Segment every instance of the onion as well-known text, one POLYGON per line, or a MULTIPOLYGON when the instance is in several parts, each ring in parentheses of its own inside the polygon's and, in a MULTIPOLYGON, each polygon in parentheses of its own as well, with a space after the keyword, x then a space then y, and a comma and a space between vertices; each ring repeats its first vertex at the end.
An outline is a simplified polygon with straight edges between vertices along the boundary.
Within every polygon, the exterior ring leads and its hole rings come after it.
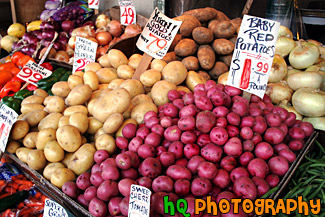
POLYGON ((110 47, 114 44, 120 40, 120 37, 114 37, 112 41, 109 43, 109 47, 110 47))
POLYGON ((310 88, 301 88, 294 93, 292 97, 292 103, 296 111, 305 116, 312 117, 317 117, 324 116, 325 114, 325 92, 318 90, 317 90, 310 88))
POLYGON ((93 26, 94 27, 95 26, 93 21, 87 21, 81 26, 93 26))
POLYGON ((110 33, 108 32, 99 32, 97 33, 96 34, 96 40, 98 41, 98 45, 108 45, 109 43, 112 39, 112 37, 110 33))
POLYGON ((322 46, 323 44, 322 43, 312 39, 308 39, 307 42, 311 43, 317 46, 322 46))
POLYGON ((93 41, 93 42, 97 43, 99 42, 95 39, 97 38, 92 37, 88 37, 87 39, 93 41))
POLYGON ((68 44, 72 49, 75 49, 75 46, 76 38, 77 37, 73 36, 69 39, 68 44))
POLYGON ((218 82, 216 83, 221 84, 222 84, 226 85, 227 83, 229 71, 226 72, 222 74, 218 77, 218 82))
POLYGON ((278 37, 282 37, 282 36, 290 38, 293 38, 293 35, 289 28, 285 26, 280 25, 279 31, 278 33, 278 37))
POLYGON ((296 90, 300 88, 312 88, 317 89, 321 88, 324 79, 322 75, 317 72, 297 72, 293 74, 289 76, 288 75, 287 81, 288 85, 291 89, 296 90))
POLYGON ((54 9, 58 9, 60 7, 61 3, 60 1, 51 1, 49 0, 45 2, 45 8, 50 10, 54 9))
POLYGON ((319 56, 320 56, 319 50, 317 46, 311 43, 303 43, 303 45, 300 43, 298 43, 298 46, 297 46, 291 51, 289 55, 289 59, 290 65, 297 69, 303 69, 308 67, 312 65, 317 61, 319 56))
POLYGON ((99 58, 105 54, 106 54, 107 51, 109 47, 109 45, 104 45, 106 46, 102 46, 98 47, 96 54, 97 58, 99 58))
POLYGON ((324 61, 325 58, 325 47, 323 46, 319 46, 318 49, 319 47, 320 56, 324 61))
POLYGON ((48 21, 46 22, 42 22, 40 25, 40 30, 51 29, 58 31, 60 30, 60 24, 59 26, 58 22, 54 21, 48 21))
POLYGON ((290 101, 293 93, 293 91, 288 85, 283 82, 279 82, 281 83, 271 83, 267 85, 266 94, 269 95, 272 100, 272 103, 277 104, 281 103, 284 100, 290 101))
POLYGON ((108 16, 104 14, 100 14, 96 19, 95 24, 97 28, 106 27, 110 21, 109 17, 108 16))
POLYGON ((81 27, 74 29, 71 33, 71 37, 76 36, 82 37, 85 38, 91 37, 95 37, 95 31, 93 26, 88 26, 90 25, 82 27, 81 27))
POLYGON ((142 30, 140 25, 138 24, 131 24, 127 26, 126 27, 124 31, 124 34, 128 36, 129 37, 135 36, 136 35, 140 33, 141 33, 142 30))
MULTIPOLYGON (((50 50, 50 52, 49 52, 47 57, 50 58, 54 58, 56 54, 56 50, 52 47, 50 50)), ((48 48, 49 47, 45 47, 40 51, 39 58, 40 59, 42 59, 43 55, 44 55, 48 48)))
POLYGON ((292 49, 294 49, 296 45, 294 40, 291 38, 286 37, 282 36, 277 39, 275 53, 281 55, 279 56, 285 57, 290 53, 292 49))
POLYGON ((325 91, 325 71, 319 71, 319 75, 320 73, 323 77, 323 81, 322 85, 320 89, 323 91, 325 91))
POLYGON ((65 51, 61 51, 63 50, 59 51, 58 51, 55 56, 54 58, 59 61, 69 62, 70 57, 68 53, 65 51))
POLYGON ((285 78, 287 74, 287 65, 284 59, 280 55, 276 54, 275 53, 274 57, 271 70, 270 70, 268 82, 271 83, 275 83, 279 82, 285 78))
POLYGON ((123 27, 120 22, 116 20, 113 20, 109 22, 108 25, 108 30, 111 35, 115 37, 117 37, 121 35, 123 31, 123 27))
POLYGON ((285 109, 289 112, 291 112, 295 113, 296 117, 296 120, 302 120, 303 118, 303 116, 298 112, 297 112, 293 106, 288 105, 287 101, 283 101, 278 105, 281 107, 285 109))
POLYGON ((65 51, 67 52, 69 56, 74 56, 74 50, 67 44, 65 47, 65 51))
POLYGON ((73 21, 67 20, 65 22, 64 20, 61 24, 61 27, 64 32, 69 33, 71 29, 73 29, 75 27, 75 23, 73 21))
POLYGON ((312 124, 314 128, 320 130, 325 131, 325 117, 306 117, 302 120, 305 122, 308 122, 312 124))
POLYGON ((45 29, 44 31, 43 29, 42 35, 42 39, 44 39, 52 41, 55 35, 55 30, 51 29, 45 29))

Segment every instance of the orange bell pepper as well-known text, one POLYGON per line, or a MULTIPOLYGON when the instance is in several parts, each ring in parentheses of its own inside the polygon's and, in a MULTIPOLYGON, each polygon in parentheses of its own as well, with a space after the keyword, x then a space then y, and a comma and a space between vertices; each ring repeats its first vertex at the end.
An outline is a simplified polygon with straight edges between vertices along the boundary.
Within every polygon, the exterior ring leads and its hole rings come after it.
POLYGON ((5 84, 13 78, 13 76, 11 72, 7 70, 0 70, 0 85, 4 85, 5 84))

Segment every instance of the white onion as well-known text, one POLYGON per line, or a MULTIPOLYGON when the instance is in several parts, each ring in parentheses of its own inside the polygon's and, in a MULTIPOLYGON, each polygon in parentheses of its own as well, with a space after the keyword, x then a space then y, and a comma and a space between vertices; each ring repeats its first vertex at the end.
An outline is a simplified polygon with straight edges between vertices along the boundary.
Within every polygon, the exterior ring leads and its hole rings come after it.
POLYGON ((222 84, 226 85, 227 83, 229 71, 226 72, 222 74, 218 77, 218 82, 216 83, 221 84, 222 84))
POLYGON ((318 90, 317 90, 310 88, 301 88, 294 93, 292 97, 292 103, 296 111, 305 116, 312 117, 320 117, 325 115, 325 92, 318 90))
POLYGON ((306 117, 302 120, 308 122, 312 124, 314 128, 320 130, 325 131, 325 117, 306 117))
POLYGON ((307 42, 311 43, 317 46, 322 46, 322 43, 312 39, 308 39, 307 42))
POLYGON ((322 66, 316 65, 311 65, 313 66, 309 66, 306 70, 305 68, 305 72, 319 72, 319 71, 321 67, 322 66))
POLYGON ((283 37, 293 38, 293 35, 289 28, 285 26, 280 25, 279 31, 278 33, 278 37, 285 36, 283 37))
POLYGON ((287 65, 284 59, 280 55, 276 54, 275 55, 273 61, 271 70, 270 71, 269 76, 268 83, 275 83, 279 82, 285 78, 287 74, 287 65))
POLYGON ((321 87, 319 88, 323 91, 325 91, 325 71, 319 71, 318 73, 322 75, 323 77, 323 82, 321 87))
POLYGON ((292 49, 294 49, 296 45, 294 40, 291 38, 286 37, 282 36, 277 39, 275 53, 281 55, 279 56, 285 57, 290 53, 292 49))
POLYGON ((311 43, 302 43, 304 44, 299 43, 290 53, 289 55, 289 59, 290 65, 297 69, 304 69, 314 64, 318 59, 320 54, 317 46, 311 43))
POLYGON ((100 14, 96 19, 95 24, 97 28, 106 27, 107 27, 107 26, 110 21, 109 17, 108 16, 104 14, 100 14))
POLYGON ((288 76, 287 81, 288 85, 291 89, 296 90, 300 88, 308 88, 319 89, 322 85, 324 80, 322 75, 317 72, 298 72, 288 76))
POLYGON ((293 90, 289 88, 289 86, 283 82, 279 83, 271 83, 267 85, 266 94, 269 95, 272 100, 272 103, 277 104, 278 104, 285 100, 288 101, 290 101, 293 93, 293 90))
POLYGON ((320 56, 324 61, 325 59, 325 47, 324 46, 320 46, 318 47, 320 52, 320 56))

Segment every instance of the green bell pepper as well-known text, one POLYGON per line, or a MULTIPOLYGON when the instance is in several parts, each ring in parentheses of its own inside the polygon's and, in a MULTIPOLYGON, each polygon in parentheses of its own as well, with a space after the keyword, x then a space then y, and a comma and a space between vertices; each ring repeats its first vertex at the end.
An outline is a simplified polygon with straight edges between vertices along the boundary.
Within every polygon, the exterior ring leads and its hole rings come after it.
POLYGON ((52 76, 57 78, 59 81, 60 79, 67 71, 63 68, 59 68, 57 69, 52 73, 50 77, 52 77, 52 76))
POLYGON ((46 91, 47 93, 47 91, 51 90, 52 86, 57 82, 60 80, 56 77, 51 75, 51 76, 48 77, 40 80, 37 83, 37 87, 46 91))
POLYGON ((20 109, 22 100, 14 98, 15 97, 10 97, 6 96, 4 97, 3 97, 1 101, 1 105, 4 104, 11 108, 18 114, 20 114, 20 109))
POLYGON ((24 90, 19 90, 19 91, 15 93, 13 97, 17 99, 18 99, 22 100, 31 95, 33 95, 33 92, 28 90, 29 89, 22 89, 24 90))
POLYGON ((70 75, 72 75, 72 72, 71 71, 67 71, 60 79, 60 81, 67 81, 70 75))

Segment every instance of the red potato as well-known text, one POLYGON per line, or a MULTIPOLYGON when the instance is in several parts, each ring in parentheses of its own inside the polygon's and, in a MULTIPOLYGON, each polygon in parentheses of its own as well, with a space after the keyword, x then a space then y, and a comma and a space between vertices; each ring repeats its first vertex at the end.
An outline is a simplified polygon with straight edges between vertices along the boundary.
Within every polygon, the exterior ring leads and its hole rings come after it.
POLYGON ((229 156, 239 157, 242 153, 243 149, 242 148, 242 144, 239 138, 235 137, 231 138, 230 138, 226 143, 223 148, 224 148, 224 152, 229 156))
POLYGON ((228 124, 227 119, 224 117, 220 117, 216 119, 216 123, 215 126, 217 127, 226 128, 228 124))
POLYGON ((230 176, 228 172, 226 170, 222 169, 218 169, 217 172, 217 173, 213 180, 212 179, 213 184, 220 188, 225 188, 229 185, 231 180, 230 181, 230 176))
POLYGON ((143 140, 139 137, 135 136, 137 137, 132 138, 128 145, 128 150, 135 152, 137 152, 139 148, 143 143, 143 140))
POLYGON ((208 134, 200 134, 197 139, 196 143, 201 147, 203 147, 212 142, 210 139, 210 135, 208 134))
POLYGON ((239 178, 234 182, 233 190, 236 195, 244 199, 248 199, 255 200, 257 196, 257 190, 256 186, 253 181, 250 178, 243 176, 239 178))
POLYGON ((192 104, 188 105, 187 105, 180 109, 179 114, 180 119, 181 117, 192 116, 194 117, 197 113, 198 112, 198 108, 195 105, 192 104))
POLYGON ((156 155, 158 156, 162 155, 160 154, 167 151, 167 148, 163 146, 160 146, 156 147, 156 155))
POLYGON ((182 179, 186 179, 191 180, 192 176, 191 171, 187 168, 183 166, 179 165, 172 165, 167 168, 166 175, 170 177, 175 180, 182 179))
POLYGON ((249 115, 253 117, 260 116, 264 115, 263 114, 263 110, 258 107, 250 105, 249 108, 249 115))
POLYGON ((172 102, 177 99, 180 99, 181 97, 180 93, 176 90, 170 90, 167 95, 168 99, 172 102))
POLYGON ((147 158, 141 163, 139 168, 139 172, 142 176, 146 176, 150 178, 154 178, 158 176, 162 173, 162 168, 160 163, 159 160, 151 157, 150 157, 148 158, 147 158))
POLYGON ((119 204, 121 203, 122 199, 122 197, 115 197, 111 199, 110 200, 108 204, 108 210, 110 215, 115 216, 119 215, 121 213, 119 204))
POLYGON ((130 168, 131 166, 131 160, 129 156, 130 155, 124 154, 126 153, 121 153, 116 156, 115 160, 117 167, 123 170, 126 170, 130 168))
POLYGON ((164 132, 164 136, 167 140, 172 141, 176 141, 180 140, 181 134, 182 131, 177 127, 179 126, 173 125, 175 126, 168 127, 164 132))
POLYGON ((239 115, 233 112, 229 112, 231 113, 228 113, 226 117, 229 124, 236 126, 239 126, 241 121, 241 119, 239 115))
POLYGON ((205 178, 196 178, 192 181, 191 186, 191 191, 193 195, 199 197, 207 195, 212 189, 212 185, 210 181, 211 180, 209 180, 205 178))
POLYGON ((166 128, 172 126, 172 119, 169 117, 162 117, 160 120, 160 125, 164 128, 166 128))
POLYGON ((83 194, 79 194, 79 195, 76 200, 78 203, 79 204, 85 208, 87 208, 88 210, 89 202, 90 201, 85 200, 84 195, 83 194))
POLYGON ((176 106, 171 103, 168 103, 164 104, 164 109, 163 111, 164 115, 172 118, 177 117, 179 110, 176 106))
POLYGON ((103 179, 106 180, 118 180, 120 176, 119 170, 115 167, 113 166, 109 166, 111 167, 106 167, 102 172, 101 174, 103 179))
POLYGON ((215 107, 212 112, 214 113, 216 118, 223 117, 227 117, 225 116, 229 113, 229 109, 227 107, 223 106, 217 106, 219 107, 215 107))
POLYGON ((150 130, 154 125, 159 124, 159 120, 158 117, 154 116, 152 117, 151 117, 146 121, 145 122, 145 127, 149 128, 150 130))
POLYGON ((201 149, 201 156, 206 160, 214 163, 218 163, 222 157, 223 151, 221 147, 211 143, 209 144, 208 144, 201 149))
POLYGON ((136 133, 137 127, 135 124, 129 123, 125 125, 122 130, 122 135, 128 139, 130 139, 134 137, 136 133))
POLYGON ((123 170, 120 172, 121 176, 122 179, 127 178, 134 180, 136 180, 137 179, 139 175, 137 170, 133 168, 131 168, 127 170, 123 170))
POLYGON ((165 127, 163 127, 159 124, 154 125, 151 129, 151 133, 155 133, 159 135, 159 136, 163 136, 164 128, 165 127))
POLYGON ((100 172, 106 168, 106 167, 111 166, 117 167, 116 164, 115 159, 113 158, 109 158, 107 159, 100 164, 100 170, 101 168, 100 172))
POLYGON ((99 164, 105 160, 109 157, 109 154, 107 150, 101 149, 103 150, 97 150, 94 155, 94 161, 98 164, 99 164))
POLYGON ((168 167, 173 164, 175 163, 175 158, 176 160, 175 154, 171 152, 162 152, 159 159, 163 167, 168 167))
POLYGON ((254 158, 256 159, 251 160, 248 165, 247 168, 251 176, 255 176, 260 177, 264 179, 267 174, 268 174, 270 169, 269 168, 268 164, 262 159, 258 158, 254 158))
POLYGON ((107 207, 105 203, 101 200, 96 198, 93 198, 90 202, 88 208, 90 214, 96 217, 105 217, 107 213, 107 207))
POLYGON ((202 111, 197 114, 195 123, 196 125, 196 129, 200 131, 202 133, 209 133, 214 126, 215 124, 216 119, 214 114, 210 111, 202 111))
POLYGON ((179 118, 173 118, 172 121, 172 125, 177 125, 177 124, 179 120, 179 118))
POLYGON ((292 127, 291 129, 290 127, 288 134, 289 132, 289 136, 293 139, 303 139, 307 136, 305 136, 305 132, 302 128, 298 127, 292 127))
POLYGON ((260 116, 256 116, 255 119, 255 124, 252 129, 253 129, 254 132, 261 134, 263 134, 267 128, 267 125, 265 120, 264 117, 260 116))
POLYGON ((215 127, 211 130, 210 135, 210 139, 214 144, 219 145, 224 145, 228 140, 228 133, 226 129, 221 127, 215 127))
POLYGON ((296 120, 296 114, 292 112, 289 112, 289 116, 288 117, 284 122, 289 128, 290 126, 291 128, 292 124, 293 126, 296 120))
POLYGON ((141 186, 151 189, 152 187, 152 179, 148 177, 141 177, 137 179, 137 183, 141 186))
POLYGON ((101 172, 97 171, 99 172, 96 172, 92 174, 91 175, 90 180, 91 184, 97 187, 104 181, 101 175, 101 172))
POLYGON ((163 175, 161 175, 154 179, 152 183, 152 188, 154 192, 162 192, 160 191, 167 192, 172 192, 173 190, 174 183, 172 179, 170 177, 163 175))
POLYGON ((129 143, 127 139, 124 137, 117 137, 115 141, 116 145, 119 149, 125 149, 127 148, 129 143))
POLYGON ((126 197, 128 197, 130 194, 131 185, 133 184, 137 184, 137 182, 133 180, 128 178, 125 178, 121 180, 118 183, 118 189, 121 194, 126 197))
POLYGON ((155 147, 152 145, 148 144, 144 144, 140 146, 137 153, 138 153, 139 157, 143 158, 144 159, 148 158, 149 157, 154 157, 156 153, 155 147))
POLYGON ((90 186, 91 186, 90 179, 91 174, 89 172, 85 172, 80 175, 78 177, 76 181, 77 188, 78 187, 80 190, 84 190, 90 186))
POLYGON ((200 163, 205 162, 205 158, 204 160, 201 156, 195 156, 193 157, 189 160, 187 164, 187 168, 191 171, 193 175, 196 174, 197 174, 198 170, 198 165, 199 167, 200 163))
POLYGON ((175 165, 179 165, 185 167, 186 167, 186 166, 188 162, 189 161, 185 158, 180 158, 182 159, 177 159, 175 163, 175 165))
POLYGON ((228 85, 225 85, 224 88, 225 93, 232 97, 234 96, 238 96, 242 95, 242 90, 239 89, 228 85))
POLYGON ((280 156, 284 157, 289 163, 293 163, 296 159, 296 156, 291 150, 287 149, 282 149, 284 150, 280 150, 278 154, 280 156))
POLYGON ((295 123, 291 126, 294 127, 299 127, 302 122, 301 120, 295 120, 295 123))
MULTIPOLYGON (((272 110, 272 113, 277 114, 279 115, 282 121, 284 121, 288 118, 289 114, 289 112, 285 109, 281 107, 275 106, 274 107, 272 110)), ((267 102, 270 103, 272 106, 272 102, 267 102)))
POLYGON ((273 188, 277 186, 278 186, 278 185, 280 181, 280 180, 279 176, 278 176, 274 174, 268 174, 270 175, 266 176, 265 180, 267 181, 271 188, 273 188))
MULTIPOLYGON (((152 117, 157 117, 157 113, 154 111, 149 111, 145 113, 144 118, 144 122, 146 122, 152 117)), ((163 106, 160 108, 163 109, 163 106)))
POLYGON ((192 143, 190 144, 186 144, 184 147, 184 154, 187 159, 191 159, 194 156, 198 156, 200 153, 200 147, 197 145, 192 143))
POLYGON ((237 163, 236 159, 232 156, 227 156, 223 158, 222 158, 220 163, 220 167, 225 170, 229 172, 230 172, 236 167, 237 163))
POLYGON ((102 171, 100 165, 101 164, 94 164, 91 169, 91 174, 92 174, 98 171, 101 172, 102 171))
POLYGON ((250 140, 253 136, 254 132, 253 131, 250 127, 242 127, 240 131, 240 135, 242 139, 246 140, 250 140))
POLYGON ((217 83, 213 80, 209 80, 203 85, 205 86, 205 90, 208 91, 208 90, 217 86, 217 83))
POLYGON ((300 139, 294 139, 296 140, 291 140, 288 145, 291 150, 294 151, 300 151, 303 147, 305 143, 304 140, 300 139))
POLYGON ((199 177, 204 178, 211 180, 215 177, 217 173, 217 169, 216 165, 210 162, 205 162, 207 161, 200 163, 197 169, 199 177))
POLYGON ((282 123, 279 127, 282 131, 284 135, 287 135, 288 133, 288 128, 286 124, 284 123, 282 123))
POLYGON ((124 197, 120 203, 119 205, 121 213, 123 216, 128 216, 129 201, 129 197, 124 197))
POLYGON ((204 87, 200 88, 195 88, 199 85, 195 86, 194 91, 194 99, 199 97, 204 96, 206 97, 207 95, 207 91, 205 91, 204 87))
POLYGON ((180 118, 177 125, 180 130, 185 131, 194 130, 195 128, 195 118, 192 116, 185 116, 180 118))
POLYGON ((275 153, 279 153, 279 151, 281 151, 283 149, 289 149, 289 148, 286 144, 282 143, 279 144, 274 146, 274 149, 275 153))
POLYGON ((174 105, 179 109, 183 108, 185 106, 183 100, 181 99, 177 99, 172 102, 173 104, 174 105))
POLYGON ((179 141, 174 141, 176 142, 173 142, 169 145, 168 150, 168 152, 171 152, 175 154, 176 159, 182 158, 184 154, 183 148, 184 150, 184 144, 179 141))
POLYGON ((254 159, 254 156, 252 152, 248 151, 244 152, 239 158, 239 163, 243 166, 247 166, 252 159, 254 159))
POLYGON ((194 94, 199 91, 206 91, 205 86, 204 84, 197 84, 194 88, 194 94))
POLYGON ((130 158, 131 162, 131 166, 132 168, 136 168, 137 169, 140 163, 140 161, 139 157, 136 153, 136 152, 131 151, 127 151, 123 153, 127 154, 130 158))
POLYGON ((262 142, 262 138, 261 134, 254 132, 253 138, 251 140, 253 141, 254 145, 258 144, 258 143, 262 142))
POLYGON ((226 127, 229 137, 237 137, 240 133, 239 128, 235 126, 231 125, 229 125, 226 127))
POLYGON ((193 131, 186 131, 182 133, 181 136, 181 142, 185 144, 191 143, 195 143, 197 138, 197 136, 195 132, 193 131))
MULTIPOLYGON (((164 213, 164 197, 167 196, 168 196, 169 201, 173 202, 175 204, 177 199, 178 199, 177 195, 176 195, 172 193, 160 192, 156 192, 151 195, 151 204, 150 206, 154 207, 155 211, 159 214, 163 215, 164 213)), ((127 217, 127 212, 126 215, 127 217)))
POLYGON ((164 139, 161 144, 161 146, 165 147, 167 150, 172 142, 168 140, 164 139))
POLYGON ((175 181, 174 186, 175 193, 180 196, 184 196, 189 194, 191 187, 191 182, 189 180, 185 179, 179 179, 175 181))
POLYGON ((266 129, 264 136, 264 140, 267 142, 268 142, 273 145, 279 144, 283 141, 285 136, 283 132, 280 128, 275 127, 271 127, 271 128, 266 129))
POLYGON ((262 143, 258 143, 255 148, 254 152, 256 157, 259 158, 264 159, 262 160, 267 160, 273 156, 274 152, 274 150, 270 144, 266 142, 260 142, 262 143))
POLYGON ((194 101, 197 108, 204 111, 205 110, 209 110, 210 112, 213 108, 213 105, 210 99, 206 96, 202 96, 195 98, 194 101))
POLYGON ((97 187, 95 186, 90 186, 85 190, 84 195, 84 199, 89 202, 94 198, 96 197, 97 193, 97 187))
POLYGON ((100 185, 97 190, 97 198, 104 201, 108 201, 111 198, 119 195, 118 184, 117 182, 110 180, 104 180, 100 185))
POLYGON ((260 197, 262 196, 270 190, 270 187, 268 183, 263 179, 259 177, 253 177, 252 180, 256 186, 257 188, 257 196, 260 197))
POLYGON ((246 140, 244 141, 243 142, 243 151, 247 151, 249 152, 253 151, 255 146, 253 141, 251 140, 246 140))
POLYGON ((262 100, 267 103, 272 103, 272 100, 270 96, 266 94, 265 94, 262 100))
POLYGON ((184 105, 187 105, 194 104, 194 93, 190 92, 188 93, 186 93, 182 98, 182 99, 184 103, 184 105))
POLYGON ((79 193, 79 188, 78 188, 76 183, 72 181, 68 181, 63 184, 62 189, 63 193, 64 193, 70 197, 74 199, 76 199, 78 197, 79 193))
POLYGON ((216 202, 219 203, 221 199, 225 199, 229 201, 231 201, 231 199, 233 199, 237 198, 235 194, 233 192, 227 191, 223 191, 219 193, 216 198, 216 202))
POLYGON ((248 177, 249 179, 249 174, 246 168, 242 167, 239 167, 235 168, 235 169, 231 171, 230 176, 230 178, 233 183, 239 178, 245 176, 243 177, 248 177))
POLYGON ((143 127, 139 128, 136 132, 136 137, 138 137, 142 139, 143 140, 145 139, 150 132, 149 128, 145 127, 143 127))
POLYGON ((237 114, 241 117, 247 116, 249 113, 249 105, 247 100, 245 98, 245 101, 241 100, 235 101, 232 106, 231 111, 237 114))
POLYGON ((265 116, 267 125, 270 127, 278 127, 280 126, 282 122, 281 117, 277 114, 272 113, 268 114, 265 116))
POLYGON ((227 102, 227 97, 225 93, 221 91, 216 88, 214 89, 210 89, 207 94, 211 101, 215 107, 220 106, 225 106, 227 102))

